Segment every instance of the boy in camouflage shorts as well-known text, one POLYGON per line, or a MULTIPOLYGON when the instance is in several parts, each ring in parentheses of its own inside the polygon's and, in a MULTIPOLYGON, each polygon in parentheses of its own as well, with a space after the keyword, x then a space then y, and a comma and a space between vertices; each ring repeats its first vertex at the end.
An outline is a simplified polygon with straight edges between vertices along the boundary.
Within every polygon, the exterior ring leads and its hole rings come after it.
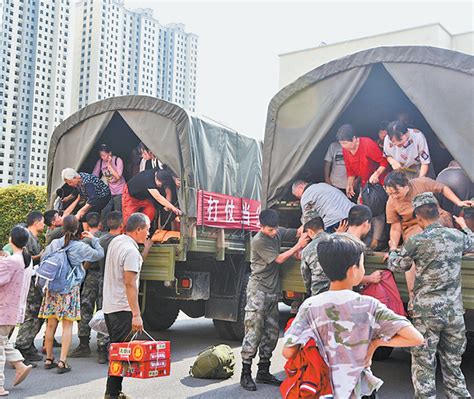
POLYGON ((424 231, 411 237, 398 252, 395 243, 390 243, 388 269, 395 271, 405 271, 410 269, 413 262, 415 262, 415 278, 413 306, 413 324, 423 335, 427 343, 425 347, 412 348, 412 378, 416 398, 436 398, 436 353, 439 356, 446 394, 449 398, 470 398, 460 366, 466 343, 465 327, 463 315, 464 311, 461 293, 461 267, 462 253, 471 247, 474 236, 462 218, 455 218, 464 232, 442 226, 439 222, 438 202, 432 192, 417 195, 412 201, 417 222, 424 231))
POLYGON ((273 210, 263 210, 259 216, 261 229, 253 238, 251 244, 252 251, 251 258, 251 274, 247 288, 247 303, 245 309, 245 336, 243 340, 241 355, 243 364, 240 384, 246 390, 255 392, 256 386, 251 375, 251 364, 258 351, 260 359, 256 382, 274 385, 280 385, 281 381, 277 379, 269 372, 272 353, 276 346, 279 336, 279 323, 278 303, 280 292, 279 270, 281 264, 299 252, 307 244, 307 236, 303 233, 296 245, 280 255, 281 241, 294 241, 298 232, 294 229, 279 228, 279 218, 277 212, 273 210))
POLYGON ((314 339, 321 355, 330 369, 330 374, 335 398, 359 398, 375 394, 383 382, 372 374, 370 367, 372 355, 379 346, 400 347, 416 346, 423 343, 423 338, 407 319, 394 313, 375 298, 360 295, 352 290, 354 286, 359 285, 365 273, 363 248, 351 238, 340 234, 335 234, 320 242, 317 249, 319 262, 330 281, 329 291, 310 297, 302 304, 292 325, 285 334, 283 354, 287 359, 295 357, 298 351, 310 338, 314 339))

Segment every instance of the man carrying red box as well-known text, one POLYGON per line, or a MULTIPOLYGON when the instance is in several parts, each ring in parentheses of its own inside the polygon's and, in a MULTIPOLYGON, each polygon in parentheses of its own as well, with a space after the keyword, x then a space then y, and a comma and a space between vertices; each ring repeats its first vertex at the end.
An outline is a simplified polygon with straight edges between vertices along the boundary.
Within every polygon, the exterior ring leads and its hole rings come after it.
MULTIPOLYGON (((111 344, 129 341, 132 335, 132 331, 143 331, 143 326, 138 299, 139 275, 143 261, 143 257, 138 248, 139 243, 145 244, 144 257, 153 243, 146 239, 149 233, 150 221, 148 217, 141 213, 134 213, 128 218, 125 229, 125 233, 114 238, 109 245, 105 265, 103 296, 103 310, 111 344)), ((117 375, 108 375, 105 399, 124 399, 128 398, 122 391, 123 373, 117 373, 117 375)))

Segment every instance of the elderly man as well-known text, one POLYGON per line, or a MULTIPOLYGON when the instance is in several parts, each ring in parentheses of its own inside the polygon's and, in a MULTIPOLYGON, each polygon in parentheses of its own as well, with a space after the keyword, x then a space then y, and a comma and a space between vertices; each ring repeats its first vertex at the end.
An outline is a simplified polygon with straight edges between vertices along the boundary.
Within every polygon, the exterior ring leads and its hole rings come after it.
POLYGON ((300 199, 300 203, 302 212, 302 221, 308 212, 313 211, 320 215, 323 221, 325 227, 325 231, 331 233, 335 231, 341 221, 347 218, 350 210, 355 204, 350 201, 340 190, 326 183, 320 183, 310 184, 302 180, 298 180, 292 184, 292 192, 295 197, 300 199))
MULTIPOLYGON (((150 219, 143 213, 134 213, 128 218, 125 228, 125 234, 116 236, 110 243, 107 250, 107 256, 105 262, 105 268, 103 288, 103 311, 105 315, 105 320, 109 334, 110 342, 123 342, 129 340, 131 336, 131 331, 142 331, 143 325, 138 298, 139 276, 143 260, 151 246, 151 240, 147 240, 150 226, 150 219), (140 254, 138 244, 144 244, 146 253, 140 254)), ((105 398, 112 399, 129 397, 122 392, 122 377, 108 376, 105 398)))
POLYGON ((92 212, 96 212, 101 213, 102 209, 107 205, 111 198, 111 193, 109 188, 106 183, 105 183, 97 177, 91 174, 82 172, 77 172, 71 168, 67 168, 62 171, 62 177, 65 183, 70 186, 77 189, 81 198, 87 203, 77 212, 76 216, 81 222, 85 222, 85 214, 92 212))

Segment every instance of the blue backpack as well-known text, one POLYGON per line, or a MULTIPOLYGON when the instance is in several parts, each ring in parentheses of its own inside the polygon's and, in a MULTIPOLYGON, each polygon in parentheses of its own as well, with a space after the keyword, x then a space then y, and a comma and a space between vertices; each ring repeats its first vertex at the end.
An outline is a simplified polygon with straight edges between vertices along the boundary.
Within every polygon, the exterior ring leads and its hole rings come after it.
POLYGON ((65 248, 61 248, 52 251, 41 259, 39 266, 36 270, 36 279, 35 286, 40 287, 44 294, 47 290, 53 293, 63 294, 70 292, 75 275, 75 267, 73 268, 70 263, 67 254, 69 246, 65 248))

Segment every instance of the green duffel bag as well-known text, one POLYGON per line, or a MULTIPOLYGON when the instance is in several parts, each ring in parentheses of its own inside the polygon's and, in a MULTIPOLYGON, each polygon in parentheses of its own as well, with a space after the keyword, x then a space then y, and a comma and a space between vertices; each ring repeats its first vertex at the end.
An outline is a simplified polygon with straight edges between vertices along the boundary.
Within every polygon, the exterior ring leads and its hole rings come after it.
POLYGON ((216 346, 211 346, 200 352, 190 370, 190 375, 197 378, 212 379, 226 379, 230 377, 234 374, 235 364, 235 357, 231 347, 225 344, 221 344, 216 346))

